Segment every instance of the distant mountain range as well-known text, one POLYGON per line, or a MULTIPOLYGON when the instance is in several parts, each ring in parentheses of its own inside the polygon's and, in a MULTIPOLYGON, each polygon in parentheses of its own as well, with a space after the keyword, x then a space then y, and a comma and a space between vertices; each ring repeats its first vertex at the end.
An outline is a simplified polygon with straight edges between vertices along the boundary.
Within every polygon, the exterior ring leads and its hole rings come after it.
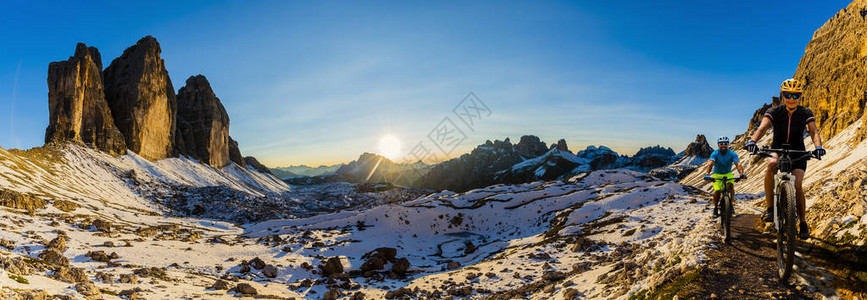
POLYGON ((331 175, 335 173, 343 164, 337 164, 328 166, 324 165, 321 165, 317 167, 313 167, 301 164, 303 165, 282 167, 274 168, 270 168, 272 173, 279 178, 284 178, 292 176, 316 176, 331 175))
POLYGON ((412 164, 396 163, 382 156, 371 153, 363 153, 358 159, 346 164, 316 167, 302 166, 271 169, 272 173, 291 184, 312 184, 331 181, 341 181, 357 183, 389 183, 395 185, 462 192, 495 184, 510 184, 567 178, 573 175, 603 169, 624 168, 650 174, 663 179, 676 180, 706 161, 712 150, 703 135, 698 135, 695 141, 689 144, 686 150, 676 154, 671 148, 656 146, 642 148, 633 156, 620 155, 606 146, 590 146, 576 153, 570 152, 566 140, 562 139, 548 146, 536 136, 526 135, 521 137, 518 144, 512 144, 509 138, 503 140, 487 141, 459 157, 432 165, 417 162, 412 164))

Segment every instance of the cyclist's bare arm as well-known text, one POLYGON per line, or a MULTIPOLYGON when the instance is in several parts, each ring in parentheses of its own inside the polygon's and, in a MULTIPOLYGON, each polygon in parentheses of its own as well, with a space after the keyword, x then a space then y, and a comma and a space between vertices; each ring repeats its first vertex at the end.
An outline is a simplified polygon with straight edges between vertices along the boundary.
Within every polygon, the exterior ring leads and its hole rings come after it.
MULTIPOLYGON (((761 123, 750 139, 752 141, 758 141, 767 131, 772 125, 771 121, 767 116, 763 117, 763 118, 761 123)), ((815 122, 811 122, 815 128, 815 122)))
POLYGON ((816 123, 817 122, 810 122, 807 126, 808 131, 812 139, 813 143, 815 147, 822 147, 822 140, 817 128, 816 123))
POLYGON ((734 163, 739 172, 740 175, 742 175, 744 174, 744 170, 740 162, 736 162, 734 163))
POLYGON ((710 162, 706 171, 706 175, 710 175, 712 172, 715 161, 711 159, 711 160, 708 161, 710 162))

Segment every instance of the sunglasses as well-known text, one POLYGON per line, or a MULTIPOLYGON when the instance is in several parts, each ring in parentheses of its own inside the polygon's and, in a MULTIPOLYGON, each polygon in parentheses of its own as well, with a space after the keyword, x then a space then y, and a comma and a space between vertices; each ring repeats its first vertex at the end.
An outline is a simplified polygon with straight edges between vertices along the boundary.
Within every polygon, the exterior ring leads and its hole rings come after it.
POLYGON ((786 99, 794 99, 796 100, 800 98, 801 97, 801 93, 792 93, 784 92, 783 95, 786 99))
POLYGON ((726 146, 730 143, 728 143, 722 142, 724 143, 718 143, 719 146, 726 146))

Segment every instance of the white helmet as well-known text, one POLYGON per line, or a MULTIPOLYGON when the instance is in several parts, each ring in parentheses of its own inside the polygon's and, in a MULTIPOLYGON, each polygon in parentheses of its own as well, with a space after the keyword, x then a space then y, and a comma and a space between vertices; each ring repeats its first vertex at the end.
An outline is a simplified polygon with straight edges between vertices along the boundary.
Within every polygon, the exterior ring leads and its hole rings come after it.
POLYGON ((718 139, 717 143, 730 143, 730 141, 728 137, 726 136, 720 136, 718 139))

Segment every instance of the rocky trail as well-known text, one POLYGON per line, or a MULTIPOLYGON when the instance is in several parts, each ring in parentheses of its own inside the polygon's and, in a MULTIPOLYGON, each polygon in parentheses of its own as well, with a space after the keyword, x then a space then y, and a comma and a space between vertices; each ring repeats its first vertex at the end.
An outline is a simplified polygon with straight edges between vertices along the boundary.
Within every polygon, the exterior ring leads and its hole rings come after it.
POLYGON ((761 230, 764 223, 761 223, 757 214, 736 214, 732 221, 733 237, 730 244, 724 244, 720 241, 714 242, 716 249, 709 251, 707 265, 699 270, 697 284, 692 294, 699 298, 738 299, 813 299, 836 298, 838 294, 836 288, 845 287, 857 293, 864 294, 863 287, 858 287, 854 280, 848 280, 828 270, 836 270, 863 271, 864 265, 849 261, 817 245, 816 240, 798 241, 794 274, 786 285, 778 280, 776 272, 776 250, 774 242, 775 234, 761 230))

